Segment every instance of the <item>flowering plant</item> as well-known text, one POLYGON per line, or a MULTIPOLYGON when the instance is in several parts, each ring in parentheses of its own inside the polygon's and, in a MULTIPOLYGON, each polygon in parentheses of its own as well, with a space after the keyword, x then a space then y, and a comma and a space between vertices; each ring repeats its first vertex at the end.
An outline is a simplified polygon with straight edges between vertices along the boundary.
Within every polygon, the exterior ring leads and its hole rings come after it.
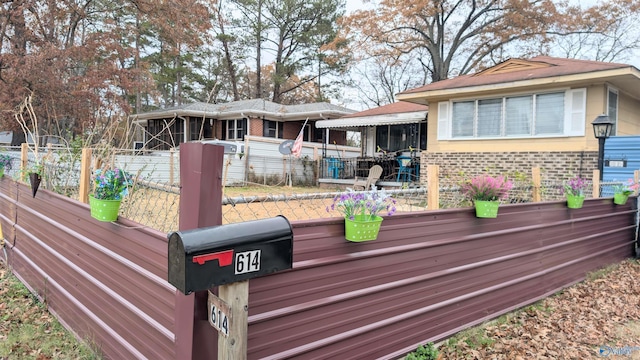
POLYGON ((475 177, 462 185, 462 192, 472 200, 487 201, 495 201, 507 198, 508 192, 513 188, 513 183, 503 176, 492 177, 486 174, 483 174, 475 177))
POLYGON ((613 184, 613 189, 614 193, 626 195, 626 196, 630 195, 639 188, 640 184, 636 183, 635 184, 633 179, 628 179, 626 183, 627 184, 622 183, 614 185, 613 184))
POLYGON ((326 208, 327 212, 337 210, 344 214, 344 217, 354 221, 356 215, 361 214, 366 219, 374 219, 381 211, 386 211, 388 216, 396 212, 396 200, 386 193, 385 189, 378 190, 373 184, 371 190, 367 191, 357 192, 351 189, 339 195, 335 196, 332 205, 326 208))
POLYGON ((588 188, 588 184, 586 180, 578 176, 568 180, 564 182, 563 187, 564 193, 569 195, 576 196, 584 196, 584 191, 588 188))
POLYGON ((133 186, 133 179, 131 175, 125 171, 117 168, 115 169, 109 169, 103 172, 99 169, 95 171, 94 176, 95 187, 93 196, 97 199, 108 200, 120 200, 129 193, 129 188, 133 186))
POLYGON ((11 169, 12 157, 6 154, 0 154, 0 168, 3 168, 7 170, 9 170, 11 169))

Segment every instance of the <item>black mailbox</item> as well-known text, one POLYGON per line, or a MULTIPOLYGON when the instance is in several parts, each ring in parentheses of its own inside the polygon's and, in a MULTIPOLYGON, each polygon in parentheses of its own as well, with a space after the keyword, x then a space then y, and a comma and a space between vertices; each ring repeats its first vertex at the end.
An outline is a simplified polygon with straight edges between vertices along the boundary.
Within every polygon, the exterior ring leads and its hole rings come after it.
POLYGON ((168 238, 168 281, 185 294, 197 291, 203 291, 215 286, 244 280, 291 268, 293 256, 292 252, 293 238, 291 225, 285 217, 279 216, 273 218, 169 233, 168 238))

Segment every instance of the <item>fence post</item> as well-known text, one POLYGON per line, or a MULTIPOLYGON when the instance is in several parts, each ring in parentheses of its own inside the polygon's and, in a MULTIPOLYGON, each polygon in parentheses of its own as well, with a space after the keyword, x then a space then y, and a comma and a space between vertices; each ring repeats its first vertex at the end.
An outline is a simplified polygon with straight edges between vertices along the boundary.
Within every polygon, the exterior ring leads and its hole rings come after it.
POLYGON ((80 178, 79 199, 82 203, 88 203, 88 198, 90 179, 91 169, 91 165, 92 149, 88 148, 82 148, 81 167, 80 178))
POLYGON ((593 186, 592 193, 592 197, 595 198, 599 198, 600 196, 600 174, 599 170, 595 170, 593 171, 592 180, 593 186))
POLYGON ((540 167, 533 167, 532 170, 532 180, 533 186, 532 201, 535 202, 540 202, 541 200, 541 171, 540 167))
POLYGON ((314 184, 319 187, 320 169, 320 159, 317 145, 313 147, 314 175, 314 184))
POLYGON ((27 176, 28 158, 28 153, 29 147, 28 143, 22 143, 21 146, 21 164, 20 168, 21 174, 21 178, 23 182, 26 181, 27 176))
POLYGON ((243 185, 247 185, 249 181, 249 176, 250 164, 249 160, 250 152, 250 148, 248 140, 246 142, 244 154, 244 180, 243 185))
MULTIPOLYGON (((638 184, 640 181, 640 170, 634 170, 634 184, 638 184)), ((636 188, 635 192, 634 190, 634 195, 636 195, 637 196, 639 192, 639 189, 636 188)))
POLYGON ((427 209, 432 210, 439 209, 439 194, 440 190, 439 181, 439 165, 427 165, 427 183, 428 187, 427 194, 427 209))
POLYGON ((175 148, 172 147, 170 150, 169 167, 170 167, 169 172, 169 183, 170 185, 174 185, 175 171, 175 148))
MULTIPOLYGON (((192 229, 222 224, 222 172, 224 152, 224 148, 220 146, 206 146, 201 143, 183 143, 180 147, 180 185, 179 227, 182 231, 192 229)), ((215 359, 217 355, 217 343, 214 338, 218 335, 208 321, 207 306, 208 295, 207 291, 185 295, 176 289, 175 300, 175 325, 174 330, 175 338, 176 359, 215 359)))

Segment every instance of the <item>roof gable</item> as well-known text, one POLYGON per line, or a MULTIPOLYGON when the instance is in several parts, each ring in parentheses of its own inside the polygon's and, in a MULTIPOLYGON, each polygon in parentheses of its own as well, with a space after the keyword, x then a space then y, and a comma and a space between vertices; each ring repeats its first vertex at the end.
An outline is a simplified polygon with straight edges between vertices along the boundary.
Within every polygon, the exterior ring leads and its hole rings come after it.
POLYGON ((509 59, 509 60, 479 72, 472 76, 481 76, 486 75, 508 73, 518 71, 534 70, 535 69, 546 68, 554 65, 549 63, 519 59, 509 59))

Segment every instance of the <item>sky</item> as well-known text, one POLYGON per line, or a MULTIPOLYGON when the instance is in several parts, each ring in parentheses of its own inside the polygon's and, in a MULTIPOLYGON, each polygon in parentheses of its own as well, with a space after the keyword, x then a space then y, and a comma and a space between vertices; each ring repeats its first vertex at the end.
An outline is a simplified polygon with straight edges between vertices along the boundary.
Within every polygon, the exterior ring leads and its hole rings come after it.
MULTIPOLYGON (((346 0, 346 13, 348 14, 354 11, 369 8, 374 8, 378 1, 376 0, 346 0)), ((604 3, 609 2, 606 0, 568 0, 569 4, 576 5, 585 8, 595 5, 599 3, 604 3)), ((628 56, 628 59, 621 60, 617 62, 627 63, 633 65, 640 70, 640 51, 636 51, 633 55, 628 56)))
MULTIPOLYGON (((376 6, 377 0, 371 0, 367 1, 359 0, 346 0, 346 13, 348 14, 354 11, 368 8, 372 8, 376 6)), ((364 104, 359 104, 356 95, 350 91, 345 94, 345 101, 344 106, 358 110, 363 110, 367 108, 364 104)), ((615 60, 616 62, 629 64, 634 66, 640 70, 640 51, 637 51, 623 58, 622 57, 615 60)), ((601 0, 569 0, 569 3, 575 5, 579 5, 584 8, 604 1, 601 0)), ((551 56, 562 56, 557 54, 551 54, 551 56)))

